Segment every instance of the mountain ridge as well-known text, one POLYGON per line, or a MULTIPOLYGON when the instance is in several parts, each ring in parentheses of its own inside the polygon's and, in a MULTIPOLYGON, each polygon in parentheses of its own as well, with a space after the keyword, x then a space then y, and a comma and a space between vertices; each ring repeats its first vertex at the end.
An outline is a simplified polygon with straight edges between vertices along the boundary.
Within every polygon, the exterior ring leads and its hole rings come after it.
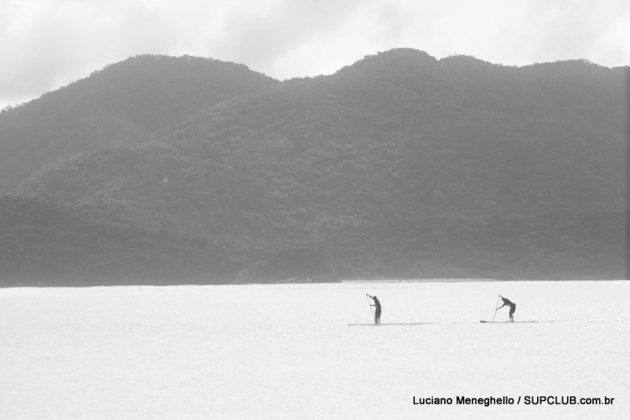
POLYGON ((5 192, 22 178, 46 164, 82 151, 143 143, 167 126, 195 112, 229 98, 273 86, 278 82, 259 73, 253 72, 243 65, 202 58, 155 56, 146 55, 133 57, 106 67, 70 84, 23 105, 0 112, 0 193, 5 192))
POLYGON ((198 235, 212 242, 234 261, 232 276, 240 281, 255 281, 255 273, 300 278, 299 267, 285 268, 290 250, 301 249, 303 265, 327 278, 345 274, 366 277, 396 276, 400 277, 449 276, 554 278, 568 273, 574 278, 626 277, 625 246, 627 141, 625 131, 627 112, 624 91, 626 72, 580 62, 522 68, 500 66, 468 58, 436 59, 425 53, 403 50, 371 56, 332 75, 279 82, 272 88, 221 101, 164 130, 151 144, 85 153, 37 172, 12 191, 12 197, 47 201, 89 212, 108 222, 119 221, 152 231, 163 229, 184 235, 198 235))

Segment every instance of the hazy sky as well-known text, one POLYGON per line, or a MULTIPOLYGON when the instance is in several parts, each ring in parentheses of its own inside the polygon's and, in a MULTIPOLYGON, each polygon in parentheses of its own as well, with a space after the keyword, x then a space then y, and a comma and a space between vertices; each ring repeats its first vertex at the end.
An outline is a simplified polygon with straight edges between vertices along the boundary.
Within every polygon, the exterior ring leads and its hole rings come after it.
POLYGON ((276 0, 0 0, 0 108, 27 100, 86 76, 92 71, 137 54, 195 55, 242 63, 278 79, 330 73, 367 55, 396 47, 410 47, 423 50, 439 58, 455 54, 471 55, 491 62, 516 65, 576 58, 583 58, 607 66, 630 65, 630 0, 276 0))

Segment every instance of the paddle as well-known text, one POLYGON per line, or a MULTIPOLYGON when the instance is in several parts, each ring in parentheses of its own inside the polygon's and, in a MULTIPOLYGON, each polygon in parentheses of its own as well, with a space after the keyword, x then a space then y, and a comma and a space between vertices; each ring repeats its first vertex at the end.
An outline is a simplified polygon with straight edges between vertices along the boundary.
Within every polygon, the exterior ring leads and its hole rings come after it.
POLYGON ((498 305, 500 297, 500 295, 497 299, 497 301, 495 305, 495 310, 493 318, 493 322, 495 320, 497 309, 498 311, 498 305))
POLYGON ((366 299, 368 302, 368 303, 371 313, 373 319, 375 315, 373 307, 371 303, 369 294, 366 293, 366 299))

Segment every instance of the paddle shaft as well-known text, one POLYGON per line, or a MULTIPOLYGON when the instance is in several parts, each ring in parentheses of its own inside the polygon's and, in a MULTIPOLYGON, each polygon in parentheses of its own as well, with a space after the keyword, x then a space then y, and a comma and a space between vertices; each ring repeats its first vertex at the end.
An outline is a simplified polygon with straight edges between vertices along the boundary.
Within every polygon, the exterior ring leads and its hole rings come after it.
POLYGON ((368 303, 372 317, 374 317, 374 310, 370 300, 370 298, 368 294, 366 294, 366 299, 368 302, 368 303))
POLYGON ((495 310, 493 318, 493 322, 495 320, 497 309, 498 311, 498 305, 500 297, 499 298, 498 296, 497 301, 495 305, 495 310))

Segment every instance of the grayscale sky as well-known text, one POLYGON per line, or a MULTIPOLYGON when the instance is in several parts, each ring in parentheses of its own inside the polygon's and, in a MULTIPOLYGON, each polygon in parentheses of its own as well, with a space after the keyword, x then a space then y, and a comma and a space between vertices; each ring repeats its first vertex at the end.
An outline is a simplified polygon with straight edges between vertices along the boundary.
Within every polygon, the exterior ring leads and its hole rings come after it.
POLYGON ((278 79, 328 74, 367 55, 396 47, 410 47, 423 50, 439 58, 455 54, 467 54, 491 62, 513 65, 581 58, 610 67, 630 64, 630 0, 260 0, 0 0, 0 108, 25 101, 84 77, 103 66, 139 54, 195 55, 242 63, 278 79))

